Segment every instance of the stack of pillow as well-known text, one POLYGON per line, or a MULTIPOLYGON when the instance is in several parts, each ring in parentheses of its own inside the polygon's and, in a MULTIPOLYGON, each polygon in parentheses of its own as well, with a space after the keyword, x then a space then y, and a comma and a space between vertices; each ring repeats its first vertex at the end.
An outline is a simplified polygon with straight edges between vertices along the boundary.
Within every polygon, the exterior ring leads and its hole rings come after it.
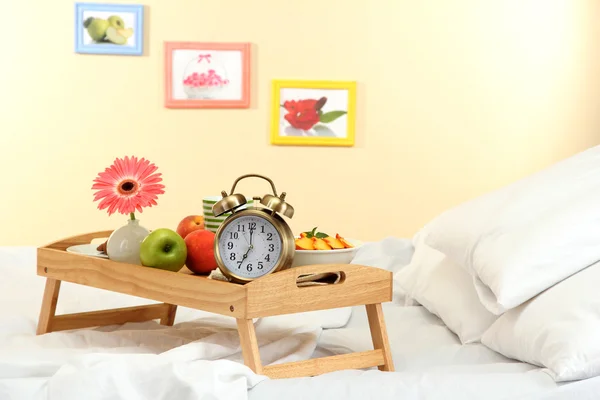
POLYGON ((406 293, 407 303, 417 302, 439 317, 465 344, 478 342, 508 357, 543 367, 557 382, 584 379, 600 375, 600 145, 582 152, 507 186, 474 199, 444 212, 420 230, 413 239, 415 252, 410 264, 395 274, 395 284, 406 293))

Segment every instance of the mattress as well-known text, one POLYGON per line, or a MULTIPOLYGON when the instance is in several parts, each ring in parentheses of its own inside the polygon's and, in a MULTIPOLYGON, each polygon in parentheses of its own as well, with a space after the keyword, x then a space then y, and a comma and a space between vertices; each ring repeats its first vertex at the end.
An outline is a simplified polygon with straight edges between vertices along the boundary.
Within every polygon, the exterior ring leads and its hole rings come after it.
MULTIPOLYGON (((166 328, 154 321, 47 334, 36 337, 35 330, 44 281, 35 275, 35 248, 0 248, 0 300, 4 305, 0 310, 0 399, 65 400, 85 398, 89 400, 104 399, 225 399, 229 400, 258 399, 446 399, 595 399, 600 391, 600 378, 558 385, 538 367, 508 359, 480 344, 463 345, 441 320, 420 306, 401 307, 401 293, 396 293, 395 302, 383 305, 396 372, 381 372, 375 369, 338 371, 316 377, 273 380, 255 374, 243 365, 234 319, 183 308, 179 308, 175 326, 166 328)), ((372 349, 366 314, 363 307, 350 308, 267 318, 255 321, 262 361, 265 365, 372 349)), ((64 283, 56 312, 63 313, 146 304, 147 300, 64 283)), ((407 240, 404 253, 393 256, 384 252, 369 254, 364 263, 392 270, 401 268, 411 255, 407 240)))

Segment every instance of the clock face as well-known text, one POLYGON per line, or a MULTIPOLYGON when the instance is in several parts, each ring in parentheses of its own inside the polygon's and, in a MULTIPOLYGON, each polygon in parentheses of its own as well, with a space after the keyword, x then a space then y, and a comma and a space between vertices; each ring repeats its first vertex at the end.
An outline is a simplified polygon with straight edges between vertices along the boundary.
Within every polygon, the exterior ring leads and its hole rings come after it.
POLYGON ((240 277, 254 279, 267 274, 277 265, 282 253, 282 239, 279 232, 272 223, 265 219, 255 215, 239 216, 225 226, 219 236, 218 246, 221 259, 225 266, 231 273, 240 277))

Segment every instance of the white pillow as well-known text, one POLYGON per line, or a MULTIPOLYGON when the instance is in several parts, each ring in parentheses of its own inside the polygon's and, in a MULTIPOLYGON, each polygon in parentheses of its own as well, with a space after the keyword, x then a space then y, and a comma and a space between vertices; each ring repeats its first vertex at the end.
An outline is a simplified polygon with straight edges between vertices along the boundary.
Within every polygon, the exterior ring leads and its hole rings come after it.
POLYGON ((476 342, 480 341, 483 332, 494 322, 497 317, 484 308, 479 300, 472 281, 472 277, 462 268, 441 253, 429 247, 423 243, 422 235, 417 234, 415 238, 415 252, 410 264, 397 272, 394 276, 394 287, 399 286, 406 294, 406 305, 410 305, 411 299, 415 300, 433 314, 439 317, 451 331, 457 335, 463 344, 476 342))
POLYGON ((565 381, 585 379, 600 375, 600 292, 598 288, 600 281, 600 262, 572 276, 520 306, 504 313, 482 336, 482 344, 508 357, 540 366, 557 381, 565 381))
POLYGON ((560 162, 548 168, 505 187, 462 204, 441 214, 428 225, 429 234, 426 239, 427 244, 445 254, 475 277, 475 284, 482 302, 492 313, 499 314, 520 304, 567 277, 600 259, 600 162, 600 145, 560 162))

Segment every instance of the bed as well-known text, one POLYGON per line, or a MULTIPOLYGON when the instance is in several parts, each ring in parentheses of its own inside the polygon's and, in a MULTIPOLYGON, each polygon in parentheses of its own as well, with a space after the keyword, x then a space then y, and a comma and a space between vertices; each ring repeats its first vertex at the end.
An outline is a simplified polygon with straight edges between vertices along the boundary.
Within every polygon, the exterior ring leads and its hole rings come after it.
MULTIPOLYGON (((389 270, 394 274, 394 298, 383 307, 396 372, 383 372, 375 369, 338 371, 315 377, 273 380, 253 373, 243 363, 234 319, 180 307, 173 327, 162 326, 156 321, 34 335, 45 280, 35 275, 36 253, 32 247, 0 247, 0 400, 9 399, 155 399, 363 399, 600 399, 600 392, 600 243, 600 147, 594 147, 512 184, 449 209, 429 222, 412 238, 391 237, 364 244, 351 262, 389 270)), ((363 306, 258 319, 254 321, 263 365, 373 349, 363 306)), ((148 304, 147 300, 65 283, 61 290, 57 314, 148 304)))
MULTIPOLYGON (((1 298, 4 304, 0 328, 0 399, 74 399, 84 397, 94 399, 269 399, 498 399, 595 398, 600 391, 600 378, 559 385, 538 367, 507 358, 479 343, 463 345, 442 320, 420 305, 404 306, 404 293, 396 293, 394 302, 383 305, 396 372, 384 373, 373 369, 362 371, 341 371, 310 378, 271 380, 256 376, 243 365, 234 320, 185 308, 181 308, 174 327, 164 327, 156 321, 35 336, 35 327, 44 281, 34 274, 35 248, 4 248, 0 250, 1 298)), ((266 364, 372 349, 364 307, 352 308, 278 317, 256 321, 261 353, 266 364)), ((114 307, 147 304, 146 300, 64 283, 59 312, 72 312, 109 306, 114 307)), ((389 238, 384 241, 366 245, 376 247, 396 245, 384 255, 361 253, 373 265, 399 270, 412 258, 413 250, 410 240, 389 238)))

